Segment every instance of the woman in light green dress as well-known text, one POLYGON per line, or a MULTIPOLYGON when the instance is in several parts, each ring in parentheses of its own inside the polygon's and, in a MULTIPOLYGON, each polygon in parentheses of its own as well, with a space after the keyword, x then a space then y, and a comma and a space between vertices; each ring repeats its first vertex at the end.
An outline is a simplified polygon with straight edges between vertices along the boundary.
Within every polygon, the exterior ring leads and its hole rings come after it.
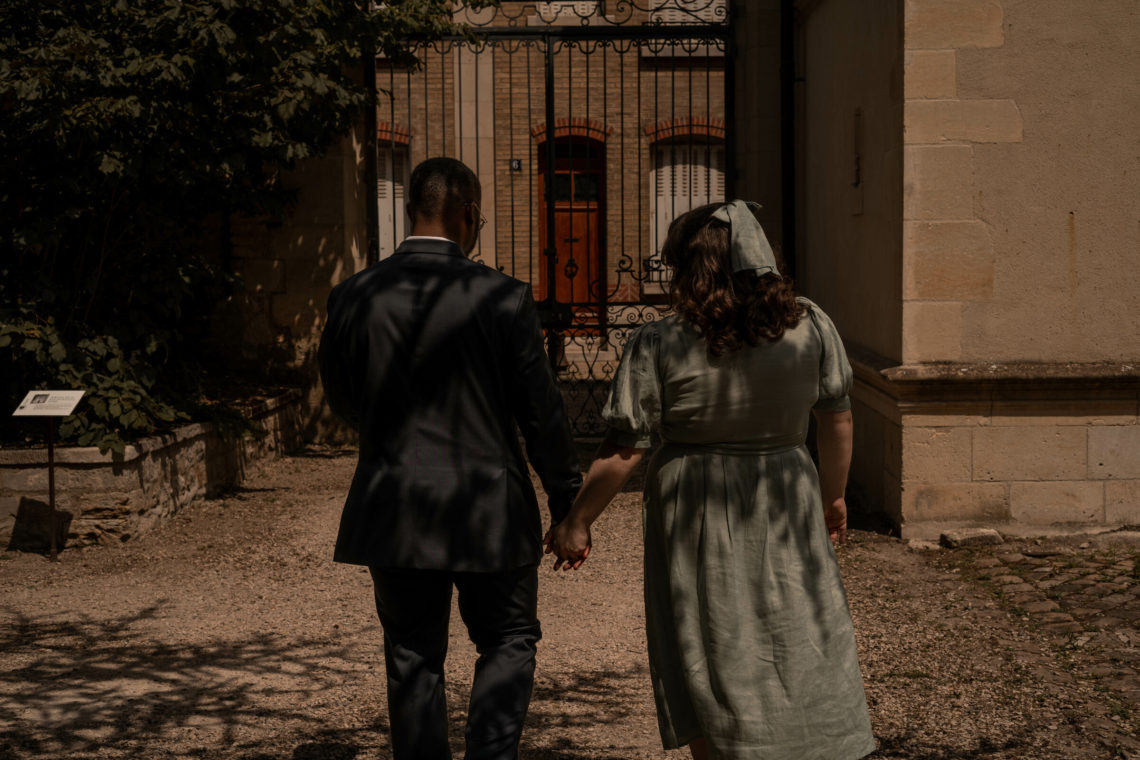
POLYGON ((590 552, 589 526, 619 490, 656 436, 663 441, 648 467, 644 501, 646 627, 652 678, 662 740, 666 749, 689 745, 695 760, 850 760, 874 751, 851 620, 832 544, 845 538, 846 509, 843 497, 851 451, 850 370, 840 339, 828 316, 810 301, 794 297, 748 204, 736 202, 697 208, 673 222, 663 253, 672 270, 674 315, 636 330, 625 348, 604 413, 610 429, 569 517, 550 531, 547 550, 557 554, 556 567, 578 568, 590 552), (819 474, 804 445, 810 412, 818 419, 819 474))

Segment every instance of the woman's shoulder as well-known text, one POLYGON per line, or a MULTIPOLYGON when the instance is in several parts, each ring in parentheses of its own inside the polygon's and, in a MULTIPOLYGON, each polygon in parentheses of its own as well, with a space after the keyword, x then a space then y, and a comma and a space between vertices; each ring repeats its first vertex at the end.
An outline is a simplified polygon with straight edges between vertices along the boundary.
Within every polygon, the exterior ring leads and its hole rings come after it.
POLYGON ((825 342, 841 340, 837 328, 828 314, 817 304, 805 297, 797 296, 797 302, 804 306, 808 322, 813 326, 815 331, 825 342))
POLYGON ((818 311, 822 312, 822 309, 814 302, 808 298, 803 296, 797 295, 796 298, 797 303, 804 307, 806 312, 818 311))
POLYGON ((818 326, 822 323, 831 324, 831 320, 827 313, 817 304, 813 301, 803 296, 797 296, 796 300, 804 309, 803 315, 807 317, 818 326))
POLYGON ((655 316, 642 323, 631 331, 630 335, 644 338, 659 339, 663 336, 676 331, 683 322, 676 314, 669 314, 664 316, 655 316))
POLYGON ((697 331, 677 314, 671 314, 666 316, 646 322, 631 330, 625 343, 627 347, 635 347, 638 351, 655 352, 662 346, 674 346, 679 343, 686 343, 699 338, 697 331))

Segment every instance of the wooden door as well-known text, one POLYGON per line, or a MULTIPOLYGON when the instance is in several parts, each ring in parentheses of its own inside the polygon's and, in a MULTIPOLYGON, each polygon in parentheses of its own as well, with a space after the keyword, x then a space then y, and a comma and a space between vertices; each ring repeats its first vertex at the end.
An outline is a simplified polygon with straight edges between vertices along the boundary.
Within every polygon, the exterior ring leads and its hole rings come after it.
MULTIPOLYGON (((605 316, 604 219, 602 160, 600 156, 558 160, 554 177, 554 242, 557 258, 554 267, 554 299, 560 303, 572 305, 574 332, 596 333, 603 326, 605 316)), ((547 242, 546 176, 543 172, 539 177, 539 240, 541 249, 545 249, 547 242)), ((543 254, 540 258, 538 286, 535 291, 539 299, 547 299, 550 285, 549 258, 543 254)))

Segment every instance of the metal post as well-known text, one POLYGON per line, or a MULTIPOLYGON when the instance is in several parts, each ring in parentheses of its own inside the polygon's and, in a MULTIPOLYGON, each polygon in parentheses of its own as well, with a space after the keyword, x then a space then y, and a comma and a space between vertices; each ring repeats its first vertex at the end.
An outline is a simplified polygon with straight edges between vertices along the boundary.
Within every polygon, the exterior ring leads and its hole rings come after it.
MULTIPOLYGON (((547 238, 544 253, 547 259, 547 284, 545 301, 552 306, 556 302, 556 280, 557 250, 555 242, 555 227, 554 186, 556 154, 555 150, 554 65, 554 50, 555 38, 547 35, 546 40, 545 73, 545 139, 546 159, 544 188, 547 238)), ((552 318, 547 326, 547 351, 552 371, 557 376, 562 359, 563 345, 562 336, 553 318, 555 310, 551 309, 546 313, 552 318)))
POLYGON ((737 37, 741 32, 740 26, 733 24, 732 29, 724 38, 725 51, 724 58, 724 79, 725 99, 724 108, 725 130, 725 165, 726 199, 736 198, 739 191, 739 165, 737 159, 737 143, 738 135, 736 118, 736 82, 735 59, 738 50, 737 37))
POLYGON ((796 52, 795 45, 796 33, 795 12, 793 8, 784 6, 780 12, 780 116, 781 126, 780 153, 782 157, 782 250, 787 277, 795 278, 797 274, 796 204, 797 188, 796 153, 800 149, 796 142, 796 52))
POLYGON ((50 417, 47 420, 48 429, 47 436, 49 495, 49 503, 50 557, 51 561, 58 561, 57 532, 58 533, 55 499, 54 462, 54 419, 50 417))
POLYGON ((378 159, 377 108, 377 72, 375 51, 371 45, 367 45, 362 57, 362 74, 367 95, 364 115, 364 151, 366 160, 364 170, 365 193, 367 206, 365 216, 367 230, 366 234, 367 248, 364 262, 367 267, 379 261, 379 237, 378 180, 377 163, 378 159))
POLYGON ((545 182, 544 192, 545 196, 546 227, 547 239, 544 253, 547 257, 547 287, 546 300, 553 302, 555 298, 557 253, 555 241, 555 227, 554 186, 556 153, 554 141, 555 137, 554 121, 555 117, 554 96, 554 55, 553 50, 555 42, 554 37, 547 37, 546 42, 545 73, 545 147, 546 151, 545 182))

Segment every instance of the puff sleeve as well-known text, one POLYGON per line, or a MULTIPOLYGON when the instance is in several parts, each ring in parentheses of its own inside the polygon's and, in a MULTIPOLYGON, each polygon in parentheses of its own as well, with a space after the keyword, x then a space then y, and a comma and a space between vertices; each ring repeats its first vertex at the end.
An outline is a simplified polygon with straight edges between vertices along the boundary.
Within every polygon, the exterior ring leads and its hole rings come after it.
POLYGON ((652 444, 653 434, 658 431, 661 418, 661 385, 657 370, 657 350, 659 339, 655 324, 647 324, 633 332, 623 351, 602 416, 610 429, 609 439, 618 445, 633 448, 649 448, 652 444))
POLYGON ((800 299, 808 308, 808 313, 822 344, 819 368, 819 384, 818 399, 813 409, 826 412, 837 412, 849 410, 851 406, 849 395, 853 380, 853 374, 841 339, 832 321, 822 309, 807 299, 800 299))

